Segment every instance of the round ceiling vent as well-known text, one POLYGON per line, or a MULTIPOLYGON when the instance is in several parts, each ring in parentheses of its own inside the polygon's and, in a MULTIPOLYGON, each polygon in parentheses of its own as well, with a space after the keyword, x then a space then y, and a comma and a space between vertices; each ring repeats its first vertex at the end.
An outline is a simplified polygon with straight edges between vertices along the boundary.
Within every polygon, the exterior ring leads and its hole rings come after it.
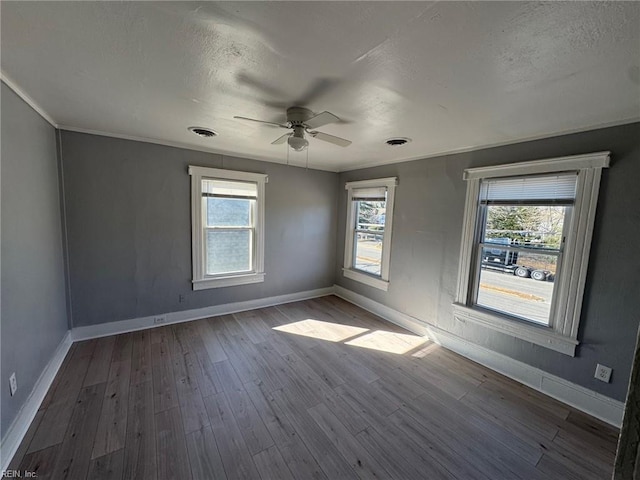
POLYGON ((202 127, 189 127, 188 130, 197 135, 201 137, 208 138, 210 138, 218 135, 216 132, 210 129, 202 127))
POLYGON ((386 144, 390 146, 402 146, 412 141, 411 140, 410 138, 402 137, 397 137, 395 138, 391 138, 385 141, 386 144))

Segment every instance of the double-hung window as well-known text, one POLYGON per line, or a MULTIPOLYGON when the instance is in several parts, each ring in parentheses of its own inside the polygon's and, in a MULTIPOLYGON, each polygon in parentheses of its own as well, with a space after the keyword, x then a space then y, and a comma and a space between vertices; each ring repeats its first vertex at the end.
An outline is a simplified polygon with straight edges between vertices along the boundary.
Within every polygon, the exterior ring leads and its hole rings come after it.
POLYGON ((344 263, 343 273, 347 277, 386 291, 389 283, 389 271, 393 208, 395 189, 397 178, 387 178, 352 182, 346 183, 345 187, 347 191, 347 218, 344 263))
POLYGON ((267 176, 260 174, 190 166, 192 197, 192 235, 193 289, 195 290, 260 282, 264 281, 264 187, 267 176))
POLYGON ((574 355, 590 246, 602 168, 609 166, 609 153, 595 154, 466 170, 465 175, 468 184, 457 295, 454 312, 458 320, 475 322, 569 355, 574 355))
POLYGON ((481 179, 478 212, 478 231, 475 254, 476 258, 473 295, 473 304, 488 309, 516 317, 526 321, 549 326, 551 319, 551 308, 556 290, 555 280, 565 247, 566 239, 565 227, 569 225, 575 197, 577 175, 574 171, 561 174, 481 179))

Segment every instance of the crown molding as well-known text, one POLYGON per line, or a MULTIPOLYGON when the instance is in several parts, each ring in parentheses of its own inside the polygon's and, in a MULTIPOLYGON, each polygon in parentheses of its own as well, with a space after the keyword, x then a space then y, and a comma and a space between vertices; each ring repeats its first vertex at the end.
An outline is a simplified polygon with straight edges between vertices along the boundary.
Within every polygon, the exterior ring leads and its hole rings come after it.
MULTIPOLYGON (((240 154, 235 152, 228 151, 192 145, 185 143, 163 140, 159 139, 102 131, 61 124, 56 127, 61 130, 78 133, 101 136, 112 138, 153 144, 176 148, 220 155, 251 160, 254 160, 299 168, 306 168, 305 165, 286 163, 286 159, 281 160, 257 156, 240 154)), ((314 164, 310 164, 308 168, 313 170, 328 171, 337 174, 337 170, 333 168, 328 168, 314 164)))
POLYGON ((31 97, 16 84, 4 71, 0 70, 0 80, 4 83, 17 95, 34 110, 45 120, 52 126, 57 129, 59 127, 57 123, 49 113, 43 108, 31 97))
POLYGON ((608 128, 632 124, 640 122, 640 116, 634 116, 628 118, 572 129, 563 130, 558 132, 549 133, 549 132, 521 138, 517 138, 493 143, 482 144, 454 149, 443 150, 425 155, 382 161, 377 161, 351 165, 346 168, 339 169, 338 173, 348 172, 388 165, 417 161, 434 158, 467 153, 471 153, 489 149, 548 139, 563 136, 588 132, 608 128))

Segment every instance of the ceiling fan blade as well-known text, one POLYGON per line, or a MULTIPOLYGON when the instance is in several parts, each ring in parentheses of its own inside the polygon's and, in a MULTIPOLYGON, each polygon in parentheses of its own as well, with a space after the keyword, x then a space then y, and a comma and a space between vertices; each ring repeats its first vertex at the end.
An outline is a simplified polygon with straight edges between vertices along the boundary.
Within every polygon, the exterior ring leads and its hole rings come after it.
POLYGON ((344 139, 340 137, 335 136, 321 132, 308 132, 312 137, 331 143, 338 146, 347 147, 353 143, 349 140, 344 139))
POLYGON ((256 78, 245 72, 240 72, 236 77, 239 82, 244 84, 250 87, 261 91, 269 96, 277 98, 286 98, 288 93, 275 87, 269 85, 265 82, 256 78))
POLYGON ((331 123, 335 123, 340 121, 339 117, 336 116, 329 112, 325 111, 311 118, 304 123, 309 128, 314 129, 331 123))
POLYGON ((296 100, 294 104, 300 106, 305 106, 310 104, 318 99, 337 86, 342 81, 335 78, 318 78, 301 97, 296 100))
POLYGON ((260 123, 274 126, 284 128, 290 128, 286 125, 274 122, 262 121, 263 120, 254 119, 246 117, 238 116, 234 116, 234 118, 244 120, 260 123))
MULTIPOLYGON (((284 102, 279 99, 288 97, 286 93, 270 86, 245 73, 239 73, 236 77, 238 82, 247 86, 252 90, 257 91, 263 94, 261 98, 258 98, 261 104, 279 110, 286 110, 286 108, 290 106, 290 102, 284 102)), ((234 95, 247 96, 240 92, 246 89, 239 88, 233 91, 234 95)), ((249 95, 252 101, 256 100, 255 95, 249 95)))
POLYGON ((292 134, 288 133, 283 135, 271 143, 273 145, 277 145, 285 143, 290 135, 292 134))

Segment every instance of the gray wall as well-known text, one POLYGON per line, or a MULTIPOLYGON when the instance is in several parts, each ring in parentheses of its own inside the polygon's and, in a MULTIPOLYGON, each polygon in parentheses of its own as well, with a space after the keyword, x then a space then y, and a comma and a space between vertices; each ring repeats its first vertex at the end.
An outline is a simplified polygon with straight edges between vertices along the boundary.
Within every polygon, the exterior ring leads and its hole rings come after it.
MULTIPOLYGON (((64 173, 69 261, 69 311, 75 327, 258 298, 330 286, 334 282, 479 344, 622 401, 625 397, 640 309, 640 252, 637 248, 640 231, 640 123, 473 152, 336 174, 156 145, 64 131, 61 144, 64 173), (466 184, 461 180, 464 168, 598 151, 612 150, 614 164, 603 175, 576 359, 474 325, 455 322, 452 315, 466 184), (192 292, 188 164, 266 173, 269 177, 266 194, 266 279, 265 283, 192 292), (383 292, 344 278, 341 272, 344 243, 345 181, 398 175, 390 290, 383 292), (614 368, 611 385, 592 379, 597 361, 614 368)), ((68 316, 65 301, 64 259, 55 130, 2 84, 2 210, 1 435, 5 433, 67 329, 68 316), (9 398, 7 383, 12 371, 18 373, 19 393, 9 398)))
POLYGON ((637 123, 628 125, 465 153, 346 172, 340 175, 340 195, 338 219, 336 278, 338 284, 471 341, 621 401, 625 399, 640 315, 640 128, 637 123), (603 173, 579 336, 580 344, 575 359, 474 324, 464 324, 453 319, 451 304, 454 300, 466 190, 462 175, 465 168, 603 151, 612 151, 612 167, 603 173), (399 176, 394 217, 389 292, 384 292, 345 278, 341 271, 344 250, 346 194, 343 188, 344 181, 399 176), (592 378, 598 362, 613 368, 612 383, 606 384, 592 378))
POLYGON ((334 281, 337 187, 337 174, 144 143, 63 131, 62 144, 70 269, 70 293, 74 326, 82 326, 260 298, 331 286, 334 281), (186 170, 189 164, 269 174, 266 190, 265 282, 260 284, 191 291, 190 179, 186 170), (179 303, 179 294, 185 295, 185 302, 179 303))
POLYGON ((0 406, 1 415, 0 431, 2 438, 68 329, 66 305, 60 199, 55 130, 2 82, 1 89, 1 218, 1 320, 0 324, 1 350, 0 406), (18 390, 14 398, 9 395, 9 377, 12 372, 17 374, 18 390))

